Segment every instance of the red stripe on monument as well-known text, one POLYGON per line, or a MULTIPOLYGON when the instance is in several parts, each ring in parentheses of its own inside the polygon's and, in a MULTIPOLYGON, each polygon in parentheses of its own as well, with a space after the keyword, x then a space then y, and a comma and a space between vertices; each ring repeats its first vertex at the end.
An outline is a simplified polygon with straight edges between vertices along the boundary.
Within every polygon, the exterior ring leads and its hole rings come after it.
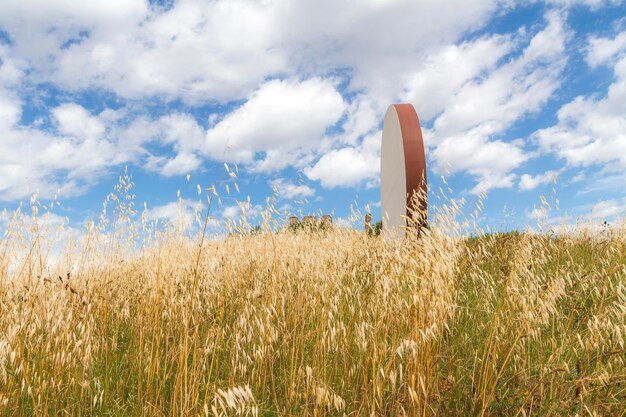
MULTIPOLYGON (((394 104, 399 120, 401 129, 405 161, 406 188, 407 198, 407 217, 411 216, 411 210, 414 210, 412 196, 417 192, 421 192, 426 197, 427 190, 425 153, 423 139, 419 119, 413 105, 409 104, 394 104)), ((422 198, 419 203, 419 210, 425 213, 427 208, 427 198, 422 198)))

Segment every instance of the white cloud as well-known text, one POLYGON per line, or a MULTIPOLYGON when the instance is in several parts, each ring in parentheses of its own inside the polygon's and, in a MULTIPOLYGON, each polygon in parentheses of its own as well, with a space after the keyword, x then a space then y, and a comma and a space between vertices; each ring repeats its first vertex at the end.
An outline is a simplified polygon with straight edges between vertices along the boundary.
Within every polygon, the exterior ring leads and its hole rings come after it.
MULTIPOLYGON (((594 96, 588 97, 579 96, 566 105, 562 106, 558 112, 558 123, 551 127, 539 130, 534 134, 541 151, 548 153, 552 153, 565 160, 568 166, 577 167, 585 167, 597 165, 602 166, 604 172, 626 172, 626 56, 622 56, 613 64, 614 82, 609 86, 605 97, 598 98, 594 96)), ((626 44, 615 50, 610 55, 593 53, 595 46, 590 49, 591 62, 598 62, 598 56, 602 56, 602 60, 607 60, 626 48, 626 44)), ((590 41, 597 46, 602 41, 595 38, 590 41)), ((621 38, 619 34, 615 39, 621 38)))
POLYGON ((161 117, 158 122, 162 142, 175 145, 176 150, 185 151, 197 151, 201 149, 205 140, 205 131, 191 115, 182 113, 173 113, 161 117))
POLYGON ((319 146, 327 129, 336 124, 346 109, 346 103, 330 81, 318 78, 313 78, 300 82, 293 80, 273 80, 264 84, 240 107, 229 114, 207 132, 204 150, 209 157, 216 160, 245 163, 254 170, 265 171, 278 170, 290 165, 297 165, 302 155, 319 146), (266 154, 257 158, 260 153, 266 154))
POLYGON ((169 9, 152 6, 141 0, 96 1, 78 4, 71 1, 54 2, 29 0, 17 2, 3 2, 0 6, 0 25, 8 32, 15 44, 16 52, 27 59, 36 69, 35 77, 42 80, 50 80, 69 89, 101 87, 127 98, 162 96, 169 98, 182 98, 190 102, 230 98, 242 95, 268 75, 284 67, 284 59, 277 47, 271 9, 259 2, 236 0, 221 2, 186 1, 177 2, 169 9))
POLYGON ((9 56, 8 48, 0 42, 0 130, 10 128, 18 122, 21 115, 21 101, 17 94, 12 91, 19 85, 23 76, 23 71, 18 63, 9 56))
POLYGON ((377 102, 387 104, 395 101, 412 72, 423 65, 424 57, 444 46, 456 41, 462 34, 482 26, 495 11, 509 2, 481 0, 472 1, 452 0, 444 2, 403 0, 382 2, 378 0, 354 2, 339 2, 332 0, 319 0, 299 2, 284 2, 278 11, 283 29, 281 36, 288 43, 291 59, 304 68, 314 72, 332 71, 337 68, 346 68, 350 70, 350 89, 354 91, 364 91, 377 102))
POLYGON ((91 115, 86 109, 79 105, 72 103, 67 103, 53 109, 51 113, 58 123, 58 129, 60 133, 79 138, 98 138, 102 136, 105 131, 104 124, 98 118, 91 115))
MULTIPOLYGON (((0 45, 0 171, 0 199, 21 198, 36 188, 78 194, 116 165, 132 163, 169 177, 201 169, 204 159, 241 162, 253 171, 268 172, 291 166, 305 170, 307 176, 327 187, 376 184, 379 166, 380 119, 387 104, 403 97, 415 103, 421 117, 434 120, 433 129, 425 132, 436 169, 451 165, 454 172, 466 172, 475 177, 479 189, 512 186, 516 179, 512 172, 528 159, 523 143, 499 141, 498 136, 528 113, 540 110, 558 86, 564 61, 563 45, 567 35, 560 14, 547 14, 548 26, 529 40, 524 29, 515 34, 486 36, 454 46, 464 35, 484 26, 495 13, 505 12, 514 2, 485 0, 436 2, 411 0, 346 2, 319 0, 257 2, 250 0, 213 1, 185 0, 163 8, 141 0, 95 0, 86 4, 69 1, 26 0, 0 3, 0 27, 10 37, 11 45, 0 45), (220 120, 211 119, 208 132, 190 115, 176 112, 162 117, 138 116, 131 110, 109 110, 96 114, 74 103, 62 104, 49 112, 54 128, 45 131, 35 126, 18 126, 22 112, 21 87, 35 88, 40 82, 48 82, 64 93, 95 88, 129 100, 128 109, 138 109, 133 99, 155 98, 199 105, 245 102, 220 120), (346 81, 344 96, 337 89, 346 81), (527 43, 520 57, 512 57, 527 43)), ((592 43, 589 62, 616 60, 620 35, 610 42, 592 43)))
POLYGON ((512 52, 514 45, 509 36, 494 35, 492 36, 485 36, 477 40, 469 42, 464 42, 459 45, 449 45, 427 59, 423 69, 412 75, 406 85, 402 100, 414 104, 419 117, 424 121, 431 119, 455 103, 459 90, 470 81, 476 82, 479 78, 485 76, 494 69, 502 58, 512 52))
POLYGON ((367 181, 366 186, 372 186, 376 183, 380 170, 380 143, 382 134, 380 131, 363 139, 361 143, 355 146, 345 147, 331 151, 323 155, 312 167, 308 168, 304 171, 308 178, 320 181, 323 186, 328 188, 353 186, 367 181))
POLYGON ((562 16, 552 12, 547 15, 548 25, 534 36, 520 56, 507 62, 485 76, 466 84, 455 93, 453 102, 435 121, 435 134, 445 136, 481 126, 492 135, 502 131, 524 115, 539 110, 560 84, 559 77, 565 63, 564 48, 565 37, 562 16))
POLYGON ((530 156, 523 148, 524 142, 520 140, 508 142, 491 138, 505 132, 512 124, 530 113, 538 111, 550 98, 560 83, 560 75, 565 63, 564 45, 568 35, 564 27, 563 16, 555 12, 551 12, 546 15, 547 24, 545 28, 533 36, 518 57, 510 59, 491 71, 483 71, 476 62, 482 62, 481 55, 488 57, 495 48, 497 60, 505 58, 513 42, 521 42, 496 36, 480 39, 464 46, 461 51, 456 51, 456 60, 439 61, 440 72, 447 74, 446 78, 451 78, 458 88, 454 91, 446 90, 440 99, 441 105, 430 110, 433 114, 443 109, 434 122, 433 128, 424 132, 426 144, 431 150, 432 166, 436 172, 467 172, 477 180, 477 185, 472 189, 473 193, 485 192, 494 188, 509 188, 513 186, 516 176, 512 171, 524 164, 530 156), (454 68, 459 68, 460 75, 456 76, 454 68), (458 62, 463 58, 470 62, 458 62))
POLYGON ((534 175, 525 174, 521 175, 519 183, 519 189, 523 191, 533 190, 540 185, 547 184, 555 180, 559 173, 558 171, 548 170, 542 174, 534 175))
POLYGON ((450 0, 445 3, 414 0, 346 2, 319 0, 258 2, 250 0, 207 1, 191 0, 175 2, 168 8, 158 7, 141 0, 97 0, 82 4, 69 1, 22 0, 0 3, 0 26, 11 36, 16 54, 28 61, 33 68, 32 79, 51 81, 68 89, 104 88, 126 98, 163 97, 167 99, 181 99, 189 103, 237 99, 245 96, 265 79, 298 74, 326 74, 342 67, 351 69, 351 89, 370 92, 381 102, 390 102, 399 92, 408 73, 422 62, 423 55, 455 40, 463 33, 481 27, 499 7, 510 2, 485 0, 450 0))
POLYGON ((184 175, 193 172, 201 166, 202 160, 192 153, 180 152, 175 157, 171 158, 163 156, 152 156, 148 157, 145 167, 146 169, 157 172, 164 176, 169 177, 176 175, 184 175))
POLYGON ((431 152, 431 157, 435 163, 435 170, 439 172, 448 172, 452 174, 460 172, 467 172, 478 180, 477 185, 472 189, 473 193, 485 192, 495 188, 511 188, 516 176, 509 173, 524 163, 528 158, 519 145, 497 140, 489 141, 483 127, 478 127, 459 135, 446 138, 431 152))
POLYGON ((593 36, 589 40, 589 44, 586 59, 589 65, 593 67, 603 64, 605 64, 626 51, 626 30, 616 35, 613 39, 607 38, 601 38, 593 36))
POLYGON ((597 203, 592 207, 590 216, 592 219, 609 220, 618 219, 626 216, 626 199, 621 201, 615 200, 602 200, 597 203))
POLYGON ((234 221, 244 219, 249 222, 250 221, 255 221, 260 219, 263 211, 263 207, 259 204, 253 205, 248 201, 237 201, 235 205, 225 206, 221 211, 220 215, 224 220, 229 221, 234 221))
POLYGON ((7 127, 0 126, 1 139, 0 144, 0 200, 14 200, 26 197, 32 193, 39 192, 45 198, 57 193, 65 197, 79 194, 106 174, 111 167, 137 161, 144 152, 140 142, 126 141, 118 131, 118 126, 109 126, 97 115, 93 115, 84 108, 76 104, 66 103, 52 109, 50 114, 56 123, 56 130, 44 130, 34 127, 15 125, 7 127))
POLYGON ((201 168, 203 162, 202 149, 205 140, 204 131, 194 118, 187 114, 179 113, 172 113, 155 119, 145 116, 124 117, 122 109, 110 114, 111 110, 106 110, 97 117, 110 125, 110 135, 115 139, 116 145, 120 151, 133 154, 133 163, 142 165, 145 169, 155 172, 167 177, 187 174, 201 168), (150 147, 150 151, 146 150, 148 144, 159 145, 150 147))
POLYGON ((18 121, 21 115, 21 104, 19 99, 14 95, 0 89, 0 129, 7 129, 15 125, 18 121))
POLYGON ((313 197, 315 194, 315 190, 312 188, 304 184, 294 184, 283 178, 279 178, 274 180, 270 182, 271 187, 273 188, 278 196, 290 200, 296 198, 302 199, 303 198, 313 197))
POLYGON ((157 172, 166 177, 188 174, 200 168, 203 162, 201 155, 205 140, 205 132, 193 117, 187 114, 179 113, 172 113, 155 120, 141 119, 136 120, 125 132, 126 137, 134 135, 145 138, 144 141, 155 141, 165 146, 172 146, 173 156, 166 150, 162 150, 160 154, 148 156, 144 165, 147 170, 157 172))
MULTIPOLYGON (((0 25, 10 36, 15 54, 29 63, 33 70, 29 76, 36 81, 50 81, 69 90, 97 88, 113 92, 121 97, 137 99, 157 96, 170 100, 180 99, 191 104, 241 99, 266 79, 307 74, 328 74, 340 69, 350 70, 350 91, 366 93, 379 103, 389 103, 396 99, 417 68, 425 68, 424 57, 435 54, 467 33, 482 28, 495 13, 503 13, 516 6, 516 2, 508 0, 448 0, 444 2, 411 0, 342 2, 332 0, 270 1, 239 0, 215 1, 189 0, 173 2, 170 7, 161 7, 142 0, 97 0, 77 3, 73 1, 20 0, 0 2, 0 25)), ((595 8, 605 2, 601 0, 552 0, 556 4, 569 6, 579 2, 595 8)))
MULTIPOLYGON (((148 10, 146 2, 139 0, 98 0, 87 2, 77 2, 65 0, 51 2, 43 0, 28 0, 16 2, 0 2, 0 26, 9 36, 13 45, 13 52, 28 62, 32 69, 31 78, 50 80, 57 68, 60 60, 70 42, 80 40, 81 35, 100 36, 119 39, 121 33, 126 33, 119 28, 128 29, 140 23, 148 10)), ((80 79, 96 72, 98 67, 89 63, 74 68, 81 70, 68 75, 67 80, 70 84, 73 77, 78 84, 80 79)))
MULTIPOLYGON (((181 227, 185 230, 190 230, 195 227, 198 217, 201 217, 205 214, 202 212, 204 206, 202 202, 188 199, 180 199, 177 201, 173 201, 150 208, 146 212, 146 220, 153 221, 181 227)), ((217 224, 213 221, 212 228, 217 224)))
MULTIPOLYGON (((459 45, 446 47, 427 61, 424 66, 410 77, 403 94, 404 99, 413 101, 423 119, 434 118, 433 129, 423 129, 431 166, 435 171, 456 173, 467 172, 477 180, 472 192, 477 193, 496 188, 512 188, 517 177, 512 171, 523 165, 531 156, 524 151, 522 140, 508 142, 491 138, 506 131, 512 124, 531 112, 538 111, 547 101, 560 83, 560 74, 565 62, 564 45, 567 35, 563 25, 563 16, 554 12, 546 15, 547 25, 528 40, 523 30, 516 37, 495 35, 459 45), (509 57, 526 39, 526 44, 517 57, 509 57)), ((356 123, 346 124, 349 145, 329 151, 304 173, 311 179, 318 180, 326 187, 351 186, 367 180, 371 186, 379 175, 380 155, 380 132, 355 145, 350 131, 356 123)))
POLYGON ((229 206, 225 207, 222 211, 222 216, 225 218, 233 218, 240 215, 241 214, 241 210, 239 206, 235 205, 231 206, 229 206))
POLYGON ((99 115, 91 114, 86 108, 74 103, 65 103, 51 109, 49 115, 53 128, 43 129, 36 122, 31 126, 20 125, 20 120, 24 103, 18 96, 25 83, 26 71, 23 63, 11 56, 9 46, 0 44, 0 137, 0 200, 14 200, 26 197, 37 191, 43 197, 50 197, 58 192, 64 197, 79 194, 92 184, 100 180, 110 167, 135 161, 141 153, 141 143, 134 140, 118 137, 116 133, 115 117, 121 113, 108 110, 99 115))
MULTIPOLYGON (((123 108, 118 110, 106 109, 99 114, 93 114, 83 107, 75 103, 65 103, 51 109, 49 113, 53 128, 44 129, 40 127, 19 125, 18 119, 22 109, 22 102, 12 102, 16 109, 9 114, 6 106, 0 110, 0 200, 13 200, 23 198, 34 192, 47 197, 60 192, 63 197, 78 195, 100 180, 114 167, 126 164, 142 165, 145 169, 157 172, 164 176, 184 175, 202 167, 205 132, 190 115, 174 113, 155 119, 142 116, 129 116, 123 108), (150 147, 152 153, 148 152, 148 144, 160 145, 150 147)), ((0 103, 7 99, 0 83, 0 103)), ((13 99, 9 92, 9 100, 13 99)))
POLYGON ((377 183, 380 165, 380 142, 382 133, 380 129, 381 117, 386 110, 381 104, 367 95, 361 94, 353 98, 347 110, 341 131, 329 137, 327 141, 322 142, 317 150, 317 160, 311 160, 309 166, 303 170, 309 179, 320 181, 323 186, 333 188, 338 186, 348 187, 360 184, 366 181, 366 186, 373 186, 377 183))
POLYGON ((359 139, 365 135, 370 134, 374 131, 379 129, 379 125, 381 121, 382 116, 386 110, 388 103, 382 104, 377 102, 367 95, 361 94, 352 99, 347 109, 345 121, 342 125, 342 133, 336 138, 339 142, 351 145, 355 145, 359 139))

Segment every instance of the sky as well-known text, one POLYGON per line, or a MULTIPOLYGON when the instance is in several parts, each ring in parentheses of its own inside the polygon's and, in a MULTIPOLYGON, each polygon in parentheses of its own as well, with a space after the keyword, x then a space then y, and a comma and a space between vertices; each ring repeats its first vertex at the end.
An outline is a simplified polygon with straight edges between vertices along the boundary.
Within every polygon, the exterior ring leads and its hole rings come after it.
POLYGON ((337 224, 348 224, 352 213, 371 210, 375 221, 380 218, 380 150, 382 121, 388 105, 401 102, 414 104, 421 122, 425 144, 431 207, 446 202, 441 194, 466 201, 467 208, 483 199, 480 224, 493 229, 516 229, 535 223, 543 200, 550 204, 550 221, 592 219, 614 222, 626 215, 626 3, 618 0, 525 0, 229 0, 225 1, 65 0, 1 0, 0 5, 0 210, 27 207, 34 192, 56 219, 65 219, 76 229, 99 216, 105 199, 126 172, 133 179, 136 208, 150 221, 171 222, 182 215, 190 217, 216 186, 210 214, 217 220, 237 219, 244 210, 252 223, 258 222, 269 197, 280 219, 289 215, 332 214, 337 224))

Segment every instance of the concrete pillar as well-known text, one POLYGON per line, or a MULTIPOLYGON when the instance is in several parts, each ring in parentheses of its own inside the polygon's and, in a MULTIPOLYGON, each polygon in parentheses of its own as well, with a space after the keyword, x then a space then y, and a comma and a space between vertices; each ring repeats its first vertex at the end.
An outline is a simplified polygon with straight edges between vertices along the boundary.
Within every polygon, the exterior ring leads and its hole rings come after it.
POLYGON ((308 225, 314 225, 317 223, 317 219, 316 216, 304 216, 302 222, 303 224, 308 225))
POLYGON ((371 233, 372 229, 372 227, 371 223, 372 217, 371 213, 367 213, 365 216, 365 220, 364 231, 367 233, 371 233))

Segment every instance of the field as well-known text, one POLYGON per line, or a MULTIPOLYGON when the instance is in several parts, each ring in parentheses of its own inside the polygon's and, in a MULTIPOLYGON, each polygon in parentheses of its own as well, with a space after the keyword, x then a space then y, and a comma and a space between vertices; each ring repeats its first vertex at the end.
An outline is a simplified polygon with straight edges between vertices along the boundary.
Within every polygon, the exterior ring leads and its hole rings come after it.
POLYGON ((129 205, 120 200, 117 214, 121 220, 108 224, 107 234, 94 225, 80 242, 70 243, 54 264, 46 260, 50 244, 36 219, 15 221, 0 243, 0 416, 112 415, 124 416, 187 416, 224 415, 284 416, 623 416, 626 409, 626 268, 626 232, 619 226, 605 232, 484 234, 470 237, 460 231, 454 204, 439 213, 437 221, 419 237, 393 242, 347 229, 242 232, 219 240, 185 235, 175 228, 147 233, 128 219, 129 205), (138 234, 143 236, 140 246, 133 246, 138 234))

